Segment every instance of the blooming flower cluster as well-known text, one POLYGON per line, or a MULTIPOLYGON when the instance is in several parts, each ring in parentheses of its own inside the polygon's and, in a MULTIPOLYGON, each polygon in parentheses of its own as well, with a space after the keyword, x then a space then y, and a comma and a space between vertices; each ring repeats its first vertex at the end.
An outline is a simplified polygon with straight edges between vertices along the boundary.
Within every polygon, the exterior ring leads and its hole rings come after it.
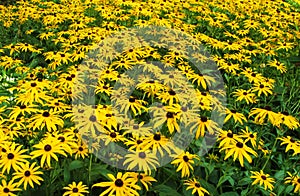
POLYGON ((119 0, 108 1, 102 0, 18 0, 15 5, 0 5, 0 185, 0 195, 6 196, 35 194, 72 196, 93 195, 114 195, 118 196, 137 195, 212 195, 229 194, 246 195, 295 194, 300 193, 300 157, 299 112, 299 69, 291 57, 298 55, 300 46, 299 16, 300 4, 295 1, 267 0, 224 0, 192 0, 188 1, 176 0, 159 1, 119 0), (99 154, 128 171, 121 171, 94 156, 99 154), (129 152, 124 156, 114 150, 116 144, 129 152), (194 64, 209 65, 201 70, 194 64), (209 142, 210 136, 216 136, 215 142, 209 142), (215 62, 217 70, 213 70, 211 62, 215 62), (199 43, 206 49, 200 50, 199 43), (202 53, 188 53, 196 50, 202 53), (165 164, 167 157, 171 160, 165 164), (205 55, 208 50, 211 56, 205 55))

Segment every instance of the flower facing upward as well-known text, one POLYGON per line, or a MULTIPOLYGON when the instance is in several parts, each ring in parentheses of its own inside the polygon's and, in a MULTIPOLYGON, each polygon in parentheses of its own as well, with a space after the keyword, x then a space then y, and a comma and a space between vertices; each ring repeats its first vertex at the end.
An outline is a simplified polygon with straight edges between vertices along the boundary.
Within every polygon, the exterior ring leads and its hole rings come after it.
POLYGON ((252 185, 259 184, 261 186, 263 185, 265 190, 269 189, 272 190, 274 186, 273 186, 272 182, 273 183, 275 182, 274 178, 268 177, 271 175, 267 174, 264 174, 264 173, 261 169, 260 172, 255 171, 251 171, 251 172, 253 175, 249 177, 255 179, 253 183, 252 184, 252 185))
POLYGON ((192 189, 192 194, 195 194, 197 192, 199 196, 204 196, 205 194, 205 193, 209 195, 210 195, 208 191, 202 187, 200 183, 194 178, 193 179, 185 180, 185 183, 184 184, 188 186, 186 189, 187 190, 192 189))
POLYGON ((2 173, 6 172, 9 173, 11 168, 12 168, 16 171, 19 169, 21 164, 24 163, 29 162, 25 159, 31 157, 23 154, 28 150, 21 149, 23 145, 19 145, 15 143, 12 143, 8 150, 7 148, 6 153, 1 154, 2 156, 0 160, 0 168, 2 168, 2 173))
POLYGON ((20 169, 19 171, 14 173, 14 175, 13 179, 16 179, 21 178, 18 183, 19 187, 22 183, 24 186, 24 190, 26 190, 28 185, 29 184, 33 189, 34 187, 33 182, 39 185, 41 185, 42 184, 38 181, 43 181, 42 177, 37 176, 43 174, 43 172, 37 170, 40 168, 39 166, 35 167, 35 161, 30 167, 29 162, 25 163, 27 164, 22 164, 20 169))
POLYGON ((57 162, 58 160, 58 158, 56 154, 60 154, 66 156, 67 156, 63 149, 62 148, 60 140, 59 140, 56 138, 48 137, 40 142, 40 143, 33 146, 34 148, 38 148, 32 152, 31 153, 31 159, 34 159, 38 157, 42 156, 41 161, 41 166, 42 168, 46 160, 48 166, 51 166, 51 158, 54 158, 57 162))
POLYGON ((130 177, 130 173, 128 172, 123 175, 121 172, 118 172, 116 177, 115 177, 111 174, 106 175, 112 180, 109 182, 102 182, 94 184, 92 187, 108 187, 108 189, 107 189, 100 194, 100 196, 103 196, 109 193, 109 195, 113 195, 115 193, 116 196, 125 196, 132 195, 139 196, 139 193, 136 191, 141 189, 137 184, 136 186, 135 181, 134 179, 130 177))
POLYGON ((236 142, 231 144, 230 144, 227 146, 223 147, 220 151, 222 151, 228 149, 227 153, 226 151, 226 155, 224 159, 224 160, 228 159, 230 156, 234 156, 233 157, 234 162, 238 157, 240 163, 243 168, 244 166, 244 159, 245 157, 250 164, 252 162, 252 158, 251 157, 248 153, 250 153, 254 155, 255 156, 257 156, 257 153, 252 149, 247 146, 246 146, 245 142, 236 142))
POLYGON ((123 164, 125 165, 128 164, 127 167, 127 169, 131 170, 136 168, 136 166, 138 170, 141 171, 145 172, 147 174, 151 174, 151 170, 154 169, 159 166, 159 163, 155 154, 154 154, 149 151, 131 151, 133 152, 126 155, 125 156, 126 159, 123 164))
POLYGON ((75 182, 72 182, 72 184, 70 184, 62 189, 66 190, 66 192, 62 195, 65 196, 84 196, 83 192, 84 193, 89 193, 88 188, 88 187, 81 182, 80 181, 77 185, 75 182))
POLYGON ((181 169, 181 177, 189 177, 190 175, 190 171, 193 171, 194 169, 192 165, 193 163, 194 165, 194 160, 192 159, 199 159, 199 157, 198 156, 194 154, 190 154, 189 152, 186 152, 182 153, 178 156, 170 163, 178 166, 176 172, 180 171, 181 169))

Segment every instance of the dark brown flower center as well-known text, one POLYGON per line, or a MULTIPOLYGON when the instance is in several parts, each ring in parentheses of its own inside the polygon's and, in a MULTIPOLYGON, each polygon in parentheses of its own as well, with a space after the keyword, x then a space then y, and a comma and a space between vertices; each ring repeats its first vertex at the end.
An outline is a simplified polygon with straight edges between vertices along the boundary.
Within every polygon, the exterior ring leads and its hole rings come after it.
POLYGON ((5 193, 9 193, 11 191, 7 188, 4 188, 3 191, 5 193))
POLYGON ((130 99, 129 97, 129 102, 132 103, 136 102, 135 101, 135 98, 131 97, 130 99))
POLYGON ((176 92, 172 90, 169 90, 168 93, 172 96, 176 95, 176 92))
POLYGON ((136 142, 137 144, 141 144, 142 142, 142 140, 137 140, 136 142))
POLYGON ((83 147, 80 146, 78 149, 79 151, 83 151, 84 150, 83 147))
POLYGON ((51 151, 52 148, 51 145, 48 144, 44 146, 44 149, 46 152, 51 151))
POLYGON ((186 163, 187 162, 189 161, 189 158, 185 155, 184 154, 183 159, 186 163))
POLYGON ((243 92, 243 95, 247 96, 245 95, 249 94, 247 92, 243 92))
POLYGON ((91 122, 96 122, 97 119, 95 115, 91 115, 89 119, 91 122))
POLYGON ((249 135, 250 138, 254 138, 254 135, 252 134, 249 135))
POLYGON ((233 133, 229 132, 227 133, 227 137, 232 138, 233 138, 233 133))
POLYGON ((67 77, 66 78, 67 81, 72 81, 72 77, 69 76, 67 77))
POLYGON ((167 112, 166 117, 169 118, 173 118, 174 116, 175 115, 171 112, 167 112))
POLYGON ((59 141, 63 142, 65 141, 65 138, 62 136, 61 136, 57 138, 59 139, 57 140, 61 140, 59 141))
POLYGON ((283 115, 288 116, 290 114, 286 111, 282 112, 283 115))
POLYGON ((31 87, 36 87, 37 85, 34 81, 32 84, 31 82, 31 87))
POLYGON ((291 143, 295 143, 296 142, 292 137, 290 140, 291 143))
POLYGON ((110 135, 111 138, 116 138, 116 136, 117 136, 115 132, 111 132, 110 135))
POLYGON ((243 148, 243 143, 239 142, 237 142, 236 147, 241 148, 243 148))
POLYGON ((161 140, 161 136, 158 132, 157 134, 155 134, 153 138, 155 139, 153 140, 160 141, 161 140))
POLYGON ((258 87, 260 88, 264 88, 264 85, 262 84, 258 87))
POLYGON ((146 158, 146 154, 144 152, 140 152, 138 156, 142 159, 146 158))
POLYGON ((31 175, 30 171, 25 171, 24 175, 27 177, 29 177, 31 175))
POLYGON ((264 109, 268 111, 272 111, 272 108, 269 106, 265 106, 264 109))
POLYGON ((8 153, 7 156, 7 158, 11 160, 12 159, 14 158, 14 154, 10 153, 8 153))
POLYGON ((268 179, 267 178, 267 177, 263 175, 260 177, 264 180, 268 179))
POLYGON ((207 122, 208 119, 206 118, 208 117, 202 116, 201 117, 201 121, 203 122, 207 122))
POLYGON ((195 186, 198 188, 200 188, 200 184, 199 183, 195 183, 195 186))
POLYGON ((115 184, 117 187, 122 187, 124 183, 123 183, 122 179, 116 179, 115 184))
POLYGON ((50 115, 50 113, 46 111, 44 112, 43 112, 42 116, 45 117, 49 117, 50 115))
POLYGON ((231 110, 230 109, 231 113, 236 113, 236 110, 231 110))
POLYGON ((25 105, 21 105, 20 108, 21 109, 25 109, 27 107, 25 105))
POLYGON ((72 191, 74 193, 78 193, 79 189, 78 191, 78 188, 73 188, 72 191))

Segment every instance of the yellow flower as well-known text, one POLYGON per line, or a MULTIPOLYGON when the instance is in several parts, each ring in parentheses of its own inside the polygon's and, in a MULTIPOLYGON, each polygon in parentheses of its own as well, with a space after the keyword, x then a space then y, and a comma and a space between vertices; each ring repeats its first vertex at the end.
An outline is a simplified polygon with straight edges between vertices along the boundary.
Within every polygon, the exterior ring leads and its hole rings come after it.
POLYGON ((40 168, 39 166, 35 167, 35 161, 30 167, 29 162, 25 163, 27 164, 22 164, 19 169, 17 173, 16 171, 14 174, 13 180, 21 178, 18 183, 18 187, 19 186, 23 184, 24 186, 24 190, 26 190, 28 185, 29 184, 33 189, 34 187, 33 182, 34 182, 39 185, 41 185, 40 181, 44 181, 43 180, 41 177, 37 176, 44 173, 40 171, 36 171, 40 168))
POLYGON ((51 158, 53 158, 57 161, 58 161, 58 157, 57 157, 56 153, 59 154, 66 156, 67 156, 62 147, 59 140, 57 138, 51 137, 47 137, 49 138, 44 139, 38 144, 34 145, 33 147, 38 149, 30 153, 31 157, 31 159, 34 159, 38 157, 42 156, 41 161, 41 166, 42 168, 46 160, 48 166, 51 166, 51 158))
POLYGON ((297 191, 300 192, 300 177, 296 175, 293 175, 289 172, 287 172, 289 176, 290 177, 286 177, 285 180, 285 184, 291 183, 289 184, 291 184, 295 187, 294 192, 295 194, 297 191))
POLYGON ((17 195, 12 192, 21 191, 21 189, 20 188, 16 188, 18 187, 18 183, 14 183, 14 180, 10 180, 8 183, 4 180, 2 180, 2 184, 0 186, 0 195, 3 196, 15 196, 17 195))
POLYGON ((136 184, 134 179, 130 177, 130 173, 128 172, 127 171, 124 175, 120 172, 118 172, 116 177, 115 177, 111 174, 109 174, 107 175, 110 180, 111 178, 111 181, 109 182, 102 182, 94 184, 92 187, 108 187, 107 189, 100 194, 100 196, 103 196, 109 193, 109 195, 113 195, 115 193, 116 196, 125 196, 132 195, 139 196, 139 192, 138 194, 137 190, 141 190, 141 188, 137 185, 136 184))
POLYGON ((261 169, 260 172, 255 171, 251 171, 251 172, 253 175, 249 177, 255 179, 253 183, 252 184, 252 185, 259 184, 261 186, 263 185, 265 190, 270 189, 271 191, 274 187, 272 183, 276 182, 275 181, 274 178, 268 177, 271 175, 267 174, 264 174, 264 173, 261 169))
POLYGON ((84 184, 80 181, 77 185, 75 182, 73 182, 67 186, 63 188, 65 190, 67 191, 62 195, 65 196, 84 196, 84 193, 89 193, 88 188, 86 185, 82 185, 84 184))
POLYGON ((181 176, 182 178, 191 176, 190 175, 190 171, 193 171, 194 169, 192 165, 193 163, 194 165, 194 160, 192 159, 199 159, 199 157, 198 156, 194 154, 190 154, 189 152, 184 152, 178 155, 175 155, 176 158, 170 163, 177 166, 177 168, 176 172, 180 171, 181 169, 181 176))
POLYGON ((205 193, 209 195, 210 195, 208 191, 204 188, 201 186, 200 182, 197 181, 196 178, 192 178, 194 179, 185 180, 184 182, 185 182, 184 184, 189 186, 185 189, 187 190, 192 189, 192 194, 195 194, 197 191, 198 196, 204 196, 205 194, 205 193))
POLYGON ((123 164, 123 165, 127 165, 127 169, 129 170, 136 169, 139 171, 142 171, 147 174, 151 174, 151 170, 156 169, 159 165, 158 159, 157 156, 150 151, 131 151, 129 154, 125 155, 125 159, 126 158, 123 164))
POLYGON ((233 117, 235 123, 238 122, 242 125, 243 125, 243 121, 246 121, 247 123, 247 120, 245 116, 241 113, 239 113, 235 110, 229 110, 227 107, 225 112, 227 115, 225 119, 224 118, 224 123, 226 123, 229 119, 233 117))
POLYGON ((252 155, 257 156, 257 153, 252 149, 247 146, 246 146, 245 142, 236 142, 232 144, 227 145, 229 146, 224 146, 224 147, 220 149, 220 151, 227 150, 226 155, 224 159, 225 160, 229 158, 230 156, 234 156, 233 157, 234 162, 238 157, 240 163, 243 168, 244 166, 244 157, 250 163, 252 163, 252 159, 249 153, 254 154, 252 155))
POLYGON ((20 168, 21 163, 25 163, 29 162, 25 159, 28 158, 30 158, 30 156, 23 154, 28 150, 26 149, 21 149, 23 145, 19 145, 13 142, 9 147, 8 149, 5 149, 5 153, 2 153, 1 155, 0 164, 0 168, 2 168, 2 173, 6 172, 6 170, 9 174, 11 167, 16 171, 20 168))

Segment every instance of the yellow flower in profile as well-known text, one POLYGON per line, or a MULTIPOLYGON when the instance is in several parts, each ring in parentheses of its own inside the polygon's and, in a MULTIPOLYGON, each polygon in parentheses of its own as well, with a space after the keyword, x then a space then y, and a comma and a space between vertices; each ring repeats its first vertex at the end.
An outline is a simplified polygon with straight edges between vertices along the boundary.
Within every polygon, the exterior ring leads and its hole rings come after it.
POLYGON ((205 193, 209 195, 210 195, 208 191, 204 188, 201 186, 200 182, 197 181, 196 178, 192 178, 194 179, 185 180, 184 182, 185 182, 184 184, 189 186, 185 189, 187 190, 192 189, 192 194, 195 194, 197 191, 198 196, 204 196, 205 194, 205 193))
POLYGON ((227 107, 225 112, 227 115, 224 120, 224 124, 225 123, 230 119, 233 118, 235 123, 238 122, 242 125, 243 125, 243 121, 247 121, 246 117, 241 113, 239 113, 235 110, 229 110, 227 107))
POLYGON ((177 154, 175 160, 174 160, 170 163, 177 166, 177 168, 176 172, 180 171, 181 169, 181 176, 182 178, 191 176, 190 175, 190 171, 193 171, 194 169, 192 165, 193 163, 194 165, 194 160, 192 159, 199 159, 199 157, 198 156, 194 154, 190 154, 189 152, 184 152, 179 155, 179 157, 177 154))
POLYGON ((243 168, 244 166, 244 157, 250 163, 252 163, 252 159, 249 153, 255 155, 253 156, 257 156, 257 153, 252 149, 247 146, 246 146, 245 142, 236 142, 234 143, 227 145, 229 146, 224 146, 224 147, 220 149, 220 151, 227 150, 226 155, 224 159, 225 160, 229 158, 230 156, 234 156, 233 157, 234 162, 238 157, 240 163, 243 168))
POLYGON ((268 174, 264 174, 264 173, 261 169, 260 172, 256 171, 251 171, 251 172, 253 175, 249 177, 255 179, 253 183, 252 184, 252 185, 259 184, 261 186, 263 185, 265 190, 270 189, 268 190, 273 190, 274 187, 273 184, 275 181, 275 179, 268 176, 271 176, 268 174))
POLYGON ((130 172, 130 178, 131 176, 134 180, 133 183, 141 182, 143 184, 147 191, 149 190, 148 184, 149 185, 151 185, 151 182, 156 182, 157 180, 147 174, 132 172, 130 172))
POLYGON ((295 192, 293 193, 300 192, 300 177, 297 175, 293 175, 289 172, 287 172, 289 176, 290 177, 286 177, 285 180, 285 184, 289 184, 287 183, 291 184, 295 187, 294 191, 295 192))
POLYGON ((66 190, 66 192, 62 195, 65 196, 84 196, 84 193, 89 193, 88 188, 86 185, 82 185, 84 184, 80 181, 77 185, 76 182, 72 182, 72 184, 70 184, 62 189, 66 190))
POLYGON ((106 175, 112 180, 109 182, 102 182, 94 184, 92 187, 109 187, 98 196, 103 196, 109 193, 109 195, 114 195, 114 192, 116 196, 128 196, 130 195, 139 196, 139 194, 137 191, 137 190, 141 190, 141 187, 137 185, 136 186, 135 180, 131 177, 129 172, 126 172, 124 175, 120 172, 118 172, 116 177, 113 176, 115 175, 110 174, 106 175))
POLYGON ((29 162, 25 163, 27 164, 22 164, 20 167, 19 171, 14 173, 14 175, 13 179, 17 179, 21 178, 18 183, 19 186, 23 184, 24 186, 24 190, 26 190, 28 185, 29 184, 33 189, 34 187, 33 182, 39 185, 41 185, 40 181, 44 181, 43 180, 39 175, 43 174, 44 173, 40 171, 36 171, 40 168, 39 166, 35 167, 35 161, 30 167, 29 162))

